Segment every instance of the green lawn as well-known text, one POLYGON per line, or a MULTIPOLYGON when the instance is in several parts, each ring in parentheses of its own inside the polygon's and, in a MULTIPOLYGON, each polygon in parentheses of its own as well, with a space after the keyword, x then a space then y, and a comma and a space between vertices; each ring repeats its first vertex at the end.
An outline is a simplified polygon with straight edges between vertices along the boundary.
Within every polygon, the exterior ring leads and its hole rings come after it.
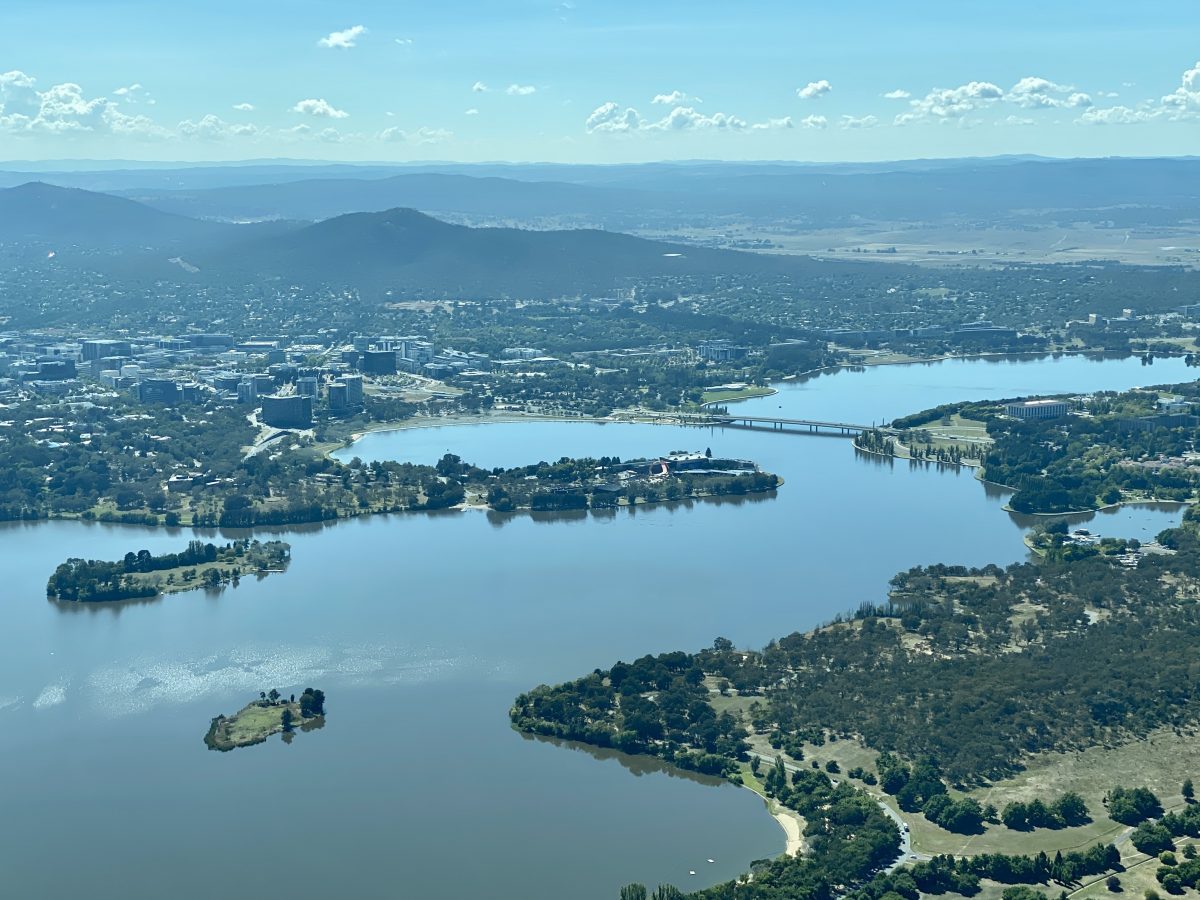
POLYGON ((768 396, 775 393, 774 389, 768 387, 754 386, 750 386, 737 390, 719 390, 705 391, 701 397, 701 402, 705 404, 726 402, 749 399, 757 397, 768 396))

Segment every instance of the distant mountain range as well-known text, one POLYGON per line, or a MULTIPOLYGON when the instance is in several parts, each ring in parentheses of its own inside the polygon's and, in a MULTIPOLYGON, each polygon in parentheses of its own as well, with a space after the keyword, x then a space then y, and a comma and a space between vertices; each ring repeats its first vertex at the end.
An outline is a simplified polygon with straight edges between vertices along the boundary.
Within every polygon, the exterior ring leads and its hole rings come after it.
POLYGON ((435 173, 406 173, 383 178, 334 178, 180 191, 133 190, 122 194, 155 208, 188 216, 238 221, 281 219, 320 220, 352 212, 375 212, 404 207, 441 214, 526 222, 548 218, 585 217, 599 219, 636 215, 639 209, 686 209, 686 195, 674 196, 632 189, 595 187, 576 184, 435 173))
POLYGON ((708 276, 720 274, 795 274, 824 264, 800 256, 774 256, 676 245, 598 230, 526 230, 510 228, 473 228, 443 222, 411 209, 394 209, 381 212, 346 214, 282 235, 241 244, 237 249, 195 260, 201 271, 216 271, 229 275, 288 278, 306 282, 345 283, 372 294, 477 297, 535 297, 607 293, 634 280, 665 276, 708 276))
POLYGON ((154 209, 131 200, 74 189, 34 183, 0 191, 0 240, 56 248, 58 266, 74 262, 71 250, 105 249, 105 255, 85 254, 84 264, 128 276, 245 282, 262 279, 281 279, 293 283, 355 288, 371 295, 489 297, 519 296, 538 297, 609 293, 634 279, 725 274, 797 274, 812 266, 827 266, 804 257, 774 256, 676 245, 600 230, 527 230, 511 228, 473 228, 444 222, 411 209, 346 214, 308 225, 291 221, 252 226, 202 221, 154 209))
MULTIPOLYGON (((53 184, 122 193, 164 212, 215 220, 321 219, 347 213, 409 207, 471 223, 585 225, 628 231, 657 230, 723 222, 782 223, 804 229, 878 223, 1109 221, 1114 210, 1121 224, 1167 224, 1200 220, 1200 158, 1053 160, 1022 156, 971 160, 923 160, 886 163, 825 164, 701 162, 603 166, 534 164, 310 165, 268 163, 185 168, 47 172, 37 177, 53 184)), ((28 181, 29 174, 0 171, 0 186, 28 181)))
POLYGON ((75 245, 90 248, 158 248, 195 249, 219 246, 285 229, 287 224, 249 229, 214 221, 205 221, 156 209, 134 201, 107 194, 32 182, 0 191, 0 242, 37 242, 49 245, 75 245))

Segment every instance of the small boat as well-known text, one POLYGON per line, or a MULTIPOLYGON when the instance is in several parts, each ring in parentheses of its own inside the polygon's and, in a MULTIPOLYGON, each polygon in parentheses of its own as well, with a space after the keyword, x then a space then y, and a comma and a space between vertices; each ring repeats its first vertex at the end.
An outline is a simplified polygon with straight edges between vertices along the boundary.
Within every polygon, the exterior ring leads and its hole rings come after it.
POLYGON ((707 862, 711 864, 715 862, 715 860, 711 858, 710 858, 706 860, 708 861, 707 862))
POLYGON ((690 870, 689 873, 690 877, 691 876, 697 875, 696 874, 695 870, 690 870))

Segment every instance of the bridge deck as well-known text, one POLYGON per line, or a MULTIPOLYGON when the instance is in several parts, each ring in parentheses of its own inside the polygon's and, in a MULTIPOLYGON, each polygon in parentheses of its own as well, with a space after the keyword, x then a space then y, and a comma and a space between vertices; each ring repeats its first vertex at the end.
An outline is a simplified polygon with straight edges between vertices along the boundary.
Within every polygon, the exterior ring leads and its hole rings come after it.
POLYGON ((778 417, 744 416, 731 413, 715 414, 700 414, 678 413, 660 417, 667 420, 700 425, 735 425, 740 424, 746 427, 765 426, 774 426, 776 430, 786 430, 790 428, 814 430, 824 429, 835 430, 844 433, 869 431, 879 426, 849 423, 796 419, 778 417))

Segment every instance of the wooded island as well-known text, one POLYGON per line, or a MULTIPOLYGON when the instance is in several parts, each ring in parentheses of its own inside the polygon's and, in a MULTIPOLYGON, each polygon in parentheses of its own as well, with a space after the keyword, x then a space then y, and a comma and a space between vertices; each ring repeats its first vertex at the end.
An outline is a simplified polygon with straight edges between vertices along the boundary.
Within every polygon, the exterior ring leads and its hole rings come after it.
POLYGON ((209 749, 223 752, 265 742, 272 734, 283 733, 285 742, 290 743, 296 729, 307 732, 324 726, 325 694, 320 689, 306 688, 299 698, 292 694, 287 700, 276 690, 261 692, 258 698, 232 716, 219 715, 213 719, 203 741, 209 749))
POLYGON ((122 560, 113 562, 72 558, 57 567, 47 584, 47 597, 56 600, 75 602, 109 602, 152 597, 202 587, 215 588, 225 584, 236 585, 241 577, 251 574, 263 575, 284 570, 290 560, 290 544, 278 541, 239 540, 220 546, 193 539, 184 551, 155 556, 147 550, 127 553, 122 560))

